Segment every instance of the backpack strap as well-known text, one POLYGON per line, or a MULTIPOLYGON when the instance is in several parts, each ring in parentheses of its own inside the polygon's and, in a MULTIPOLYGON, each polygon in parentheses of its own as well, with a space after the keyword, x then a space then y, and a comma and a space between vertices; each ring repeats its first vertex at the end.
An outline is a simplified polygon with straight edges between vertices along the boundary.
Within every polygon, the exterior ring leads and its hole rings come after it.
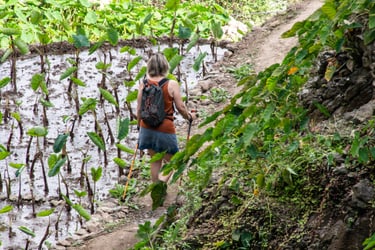
POLYGON ((166 78, 163 78, 163 79, 159 81, 159 84, 158 82, 159 87, 161 87, 170 79, 166 78))
MULTIPOLYGON (((166 78, 161 79, 158 83, 159 87, 161 87, 170 79, 166 78)), ((148 82, 147 78, 144 78, 143 80, 143 84, 146 85, 148 84, 148 82)))

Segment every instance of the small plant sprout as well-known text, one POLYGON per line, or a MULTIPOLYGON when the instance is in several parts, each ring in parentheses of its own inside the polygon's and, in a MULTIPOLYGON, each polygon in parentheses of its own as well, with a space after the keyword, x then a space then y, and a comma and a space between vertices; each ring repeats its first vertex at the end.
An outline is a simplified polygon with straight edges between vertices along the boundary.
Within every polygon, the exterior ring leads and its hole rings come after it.
MULTIPOLYGON (((21 38, 22 33, 22 29, 15 24, 10 21, 8 22, 7 23, 8 27, 5 27, 1 29, 0 33, 1 33, 7 37, 8 37, 9 48, 4 52, 4 54, 1 59, 1 63, 8 59, 9 56, 11 56, 11 68, 10 72, 11 84, 12 82, 14 92, 17 92, 16 80, 17 80, 16 66, 17 58, 17 50, 22 54, 24 55, 28 53, 29 53, 29 48, 27 44, 21 38)), ((9 16, 14 16, 15 14, 13 8, 9 7, 9 16)))
POLYGON ((8 225, 9 227, 9 231, 8 229, 9 234, 9 238, 11 238, 13 236, 12 229, 12 219, 9 213, 9 212, 13 210, 13 206, 9 205, 8 205, 4 206, 4 207, 0 209, 0 214, 3 214, 8 213, 9 225, 8 225))
POLYGON ((11 166, 13 168, 17 169, 15 175, 19 180, 19 186, 18 199, 18 203, 17 204, 19 208, 22 198, 21 191, 22 193, 22 184, 21 175, 23 171, 24 170, 26 165, 22 163, 10 163, 9 166, 11 166))
POLYGON ((74 209, 77 213, 87 221, 91 219, 91 215, 79 204, 74 204, 68 197, 64 196, 63 197, 64 199, 67 204, 68 205, 74 209))
POLYGON ((98 121, 96 111, 97 100, 93 98, 86 98, 88 99, 84 99, 84 103, 81 106, 78 113, 81 116, 89 111, 93 112, 95 127, 95 132, 87 132, 87 134, 93 143, 98 147, 99 151, 102 150, 104 154, 104 165, 107 166, 108 164, 106 148, 104 141, 104 137, 103 134, 102 129, 98 121))
MULTIPOLYGON (((27 235, 32 237, 34 238, 36 236, 34 231, 33 231, 27 227, 25 226, 19 226, 18 229, 27 235)), ((26 245, 24 249, 26 250, 29 249, 30 240, 28 237, 26 240, 26 245)))
MULTIPOLYGON (((86 196, 87 196, 87 192, 85 191, 80 191, 75 189, 74 192, 77 197, 78 197, 79 201, 79 203, 78 204, 82 206, 82 198, 86 196)), ((82 221, 80 216, 79 219, 80 224, 82 224, 82 221)))
POLYGON ((39 159, 42 166, 42 170, 44 183, 45 188, 44 189, 47 194, 49 190, 45 171, 43 159, 42 158, 43 154, 40 148, 39 141, 39 137, 44 137, 48 134, 48 130, 44 127, 37 126, 28 130, 27 133, 30 137, 29 143, 27 147, 26 160, 26 166, 30 166, 28 165, 29 155, 29 151, 31 146, 32 138, 35 137, 37 138, 36 152, 32 161, 32 163, 30 169, 30 190, 32 198, 33 215, 35 216, 35 199, 33 190, 34 188, 34 167, 37 160, 39 159))
POLYGON ((117 151, 117 157, 113 159, 115 163, 119 166, 119 176, 120 178, 123 174, 124 176, 124 168, 126 164, 124 160, 122 160, 121 151, 122 153, 121 147, 120 149, 121 144, 120 144, 123 139, 125 139, 129 132, 129 126, 130 122, 129 118, 121 119, 117 119, 117 145, 116 143, 117 151))
MULTIPOLYGON (((101 98, 102 97, 109 102, 109 103, 114 105, 117 110, 119 107, 118 103, 113 95, 108 91, 102 88, 99 88, 101 94, 101 98)), ((104 119, 107 126, 109 136, 110 136, 111 141, 111 145, 113 145, 115 141, 112 131, 105 108, 104 101, 102 104, 104 116, 104 119)))
POLYGON ((39 217, 44 217, 48 216, 49 218, 48 220, 48 224, 46 228, 45 232, 39 244, 38 250, 41 250, 44 242, 48 237, 50 233, 49 229, 50 227, 51 221, 50 216, 54 211, 53 207, 52 209, 45 210, 38 213, 37 214, 36 216, 39 217))
POLYGON ((120 49, 121 54, 122 53, 127 53, 127 57, 126 58, 127 62, 127 66, 126 68, 128 76, 128 80, 124 81, 124 86, 126 87, 127 95, 125 101, 125 103, 129 112, 130 112, 130 116, 131 120, 136 119, 136 115, 133 112, 133 110, 131 106, 131 103, 137 99, 137 96, 138 90, 132 90, 136 83, 136 81, 140 80, 146 73, 146 67, 144 66, 140 69, 135 77, 133 75, 134 68, 138 65, 142 58, 141 56, 136 56, 136 49, 129 46, 125 46, 120 49))
MULTIPOLYGON (((11 197, 10 196, 11 190, 11 182, 8 169, 8 165, 5 166, 7 166, 5 172, 7 175, 6 184, 7 198, 11 197)), ((0 145, 0 161, 6 159, 11 153, 1 144, 0 145)), ((1 176, 0 174, 0 179, 2 183, 2 180, 1 176)), ((2 189, 2 185, 1 184, 0 189, 2 189)), ((4 177, 5 179, 5 176, 4 177)))
MULTIPOLYGON (((48 159, 48 164, 49 168, 48 177, 52 177, 58 175, 60 172, 60 168, 64 165, 66 161, 66 157, 64 157, 60 154, 51 154, 48 159)), ((60 174, 58 177, 58 194, 61 199, 62 197, 60 178, 60 174)))
POLYGON ((103 151, 104 155, 104 160, 105 166, 109 165, 108 164, 106 150, 106 146, 102 137, 98 134, 94 132, 87 132, 87 134, 90 139, 98 148, 99 152, 102 151, 103 151))
POLYGON ((94 206, 96 194, 96 184, 100 179, 102 175, 102 170, 104 169, 100 166, 97 168, 91 168, 91 173, 92 179, 94 183, 93 194, 92 200, 90 201, 91 203, 91 212, 93 215, 94 211, 94 206))
POLYGON ((68 163, 67 162, 68 167, 67 169, 68 173, 71 173, 71 168, 68 153, 67 155, 66 145, 67 139, 69 135, 68 133, 63 133, 65 134, 59 134, 55 140, 53 147, 53 150, 56 154, 61 152, 62 157, 64 157, 67 159, 68 163))

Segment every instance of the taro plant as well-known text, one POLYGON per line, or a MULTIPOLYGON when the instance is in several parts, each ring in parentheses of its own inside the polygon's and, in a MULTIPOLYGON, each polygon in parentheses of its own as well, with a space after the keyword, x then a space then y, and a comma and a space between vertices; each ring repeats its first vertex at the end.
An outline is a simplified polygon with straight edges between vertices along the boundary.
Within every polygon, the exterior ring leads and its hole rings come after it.
POLYGON ((32 198, 32 204, 33 214, 35 217, 35 207, 34 186, 34 171, 35 165, 37 160, 39 160, 41 165, 43 175, 44 185, 44 190, 46 194, 47 194, 49 190, 44 164, 43 157, 43 153, 40 147, 39 138, 40 137, 44 137, 48 134, 48 130, 44 127, 38 126, 30 128, 27 132, 27 135, 29 135, 30 139, 27 146, 26 159, 26 165, 29 169, 29 175, 31 184, 30 185, 30 190, 32 198), (34 137, 36 137, 37 142, 36 143, 36 151, 33 159, 31 162, 31 167, 29 164, 29 160, 30 156, 29 156, 31 144, 34 137))
POLYGON ((122 159, 122 155, 121 152, 123 151, 131 153, 131 149, 128 149, 125 145, 121 145, 121 141, 126 138, 129 132, 129 126, 130 122, 129 118, 122 119, 120 118, 118 119, 117 120, 117 141, 116 145, 117 149, 117 157, 116 157, 112 160, 118 165, 119 169, 119 177, 120 177, 125 174, 124 171, 125 165, 126 167, 126 162, 122 159))
POLYGON ((146 249, 157 249, 155 243, 160 228, 165 219, 165 215, 163 215, 156 221, 154 225, 152 225, 150 221, 146 221, 144 224, 140 224, 137 232, 137 236, 140 240, 139 242, 134 245, 133 250, 146 249))
POLYGON ((93 214, 95 210, 94 208, 94 204, 96 199, 96 185, 98 181, 99 181, 102 176, 102 172, 103 168, 100 166, 97 168, 91 168, 91 176, 94 183, 93 192, 93 196, 91 200, 90 199, 91 207, 91 213, 93 214))
MULTIPOLYGON (((51 154, 48 158, 48 167, 49 165, 48 177, 53 177, 57 175, 58 175, 58 194, 60 199, 62 199, 61 183, 60 178, 60 170, 62 166, 66 163, 67 158, 65 157, 61 154, 51 154)), ((68 195, 68 190, 67 192, 67 197, 68 195)))
MULTIPOLYGON (((7 173, 7 178, 5 180, 7 196, 8 200, 9 199, 11 192, 11 180, 9 175, 8 166, 7 164, 6 166, 5 173, 7 173)), ((0 161, 6 159, 11 153, 1 144, 0 145, 0 161)), ((3 183, 3 177, 2 179, 1 174, 0 172, 0 177, 1 183, 2 181, 3 183)), ((1 184, 0 189, 2 189, 2 183, 1 184)), ((4 177, 5 179, 5 176, 4 177)))
POLYGON ((86 98, 80 108, 78 114, 81 116, 89 111, 91 111, 94 117, 95 131, 96 132, 87 132, 87 134, 92 142, 98 147, 99 152, 103 150, 104 158, 104 165, 107 166, 108 164, 107 156, 106 147, 103 134, 102 129, 98 120, 96 111, 97 99, 91 98, 86 98))
POLYGON ((98 148, 99 152, 102 151, 103 151, 104 155, 104 163, 106 167, 108 164, 107 155, 106 146, 102 137, 98 134, 94 132, 87 132, 87 134, 90 139, 98 148))
POLYGON ((171 47, 173 46, 174 36, 175 29, 178 18, 177 17, 177 13, 181 5, 180 2, 182 1, 178 0, 167 0, 165 5, 165 9, 168 11, 174 12, 173 13, 172 22, 171 24, 169 38, 169 47, 171 47))
POLYGON ((135 76, 133 76, 133 72, 135 67, 139 64, 142 58, 141 56, 137 56, 136 53, 136 49, 129 46, 125 46, 120 49, 121 54, 122 53, 126 53, 127 54, 126 59, 127 63, 126 68, 128 76, 127 75, 127 80, 124 81, 124 86, 126 87, 127 95, 125 101, 125 103, 130 114, 130 119, 132 120, 136 120, 137 118, 135 114, 134 115, 133 110, 131 106, 131 102, 135 101, 137 97, 138 90, 133 90, 134 85, 135 87, 136 82, 140 80, 146 73, 146 68, 145 66, 141 67, 141 68, 135 76))
MULTIPOLYGON (((48 101, 48 96, 49 92, 47 88, 47 85, 45 81, 45 74, 41 74, 37 73, 39 74, 34 74, 31 80, 31 87, 33 91, 37 93, 36 103, 34 105, 34 113, 38 113, 38 104, 37 99, 42 104, 43 110, 43 125, 44 127, 48 127, 49 121, 48 123, 47 110, 46 112, 47 107, 53 107, 52 103, 48 101), (38 98, 38 89, 40 89, 44 95, 44 97, 42 97, 38 98)), ((46 144, 46 139, 45 141, 45 146, 46 144)))
POLYGON ((43 244, 49 236, 50 234, 50 230, 51 220, 50 215, 53 214, 53 213, 55 209, 50 209, 41 211, 36 214, 37 217, 47 217, 48 215, 48 223, 44 234, 41 240, 40 241, 38 248, 39 250, 43 249, 43 244))
POLYGON ((87 221, 91 219, 91 215, 82 207, 82 205, 76 203, 75 205, 67 196, 63 196, 64 199, 67 205, 72 208, 83 218, 87 221))
MULTIPOLYGON (((101 95, 101 96, 111 104, 115 106, 116 110, 119 112, 119 105, 114 96, 108 91, 102 88, 99 88, 101 95)), ((104 103, 102 101, 102 106, 103 110, 105 123, 107 124, 107 129, 111 140, 111 144, 114 144, 115 140, 111 127, 109 121, 105 107, 104 103)))
POLYGON ((16 173, 15 174, 16 178, 18 178, 19 189, 18 192, 18 199, 17 203, 18 207, 20 207, 22 198, 22 182, 21 175, 24 170, 26 166, 24 163, 9 163, 9 167, 10 166, 15 169, 16 169, 16 173))
MULTIPOLYGON (((21 143, 22 141, 24 132, 23 125, 23 124, 20 113, 18 112, 12 112, 11 115, 12 118, 17 122, 19 130, 19 139, 21 143)), ((7 146, 8 150, 10 149, 12 134, 13 136, 13 123, 11 129, 11 130, 8 141, 7 146)))
MULTIPOLYGON (((17 54, 18 52, 23 55, 29 53, 29 48, 26 42, 21 38, 22 32, 21 28, 15 23, 13 22, 9 22, 8 26, 0 28, 0 33, 8 37, 8 46, 9 46, 5 52, 4 53, 1 59, 1 62, 3 62, 10 56, 11 56, 11 60, 10 65, 11 63, 10 77, 14 92, 17 92, 17 83, 16 85, 17 77, 16 66, 17 58, 17 54)), ((12 15, 13 11, 12 8, 8 9, 11 10, 8 14, 12 15)))
POLYGON ((216 22, 215 20, 211 20, 211 29, 212 35, 211 50, 212 54, 214 58, 215 62, 217 62, 217 55, 218 39, 219 41, 222 37, 223 35, 223 31, 220 22, 216 22))
MULTIPOLYGON (((19 230, 27 235, 32 237, 33 239, 36 235, 35 232, 27 227, 25 226, 19 226, 18 228, 19 230)), ((26 250, 29 249, 30 241, 30 240, 28 237, 26 240, 26 244, 24 249, 26 250)))
MULTIPOLYGON (((88 195, 87 191, 81 191, 74 189, 74 194, 78 197, 79 201, 78 203, 81 207, 82 205, 82 198, 88 195)), ((82 224, 82 217, 79 217, 80 224, 82 224)))
POLYGON ((9 233, 9 237, 10 239, 13 235, 12 230, 12 219, 9 213, 10 212, 13 210, 13 206, 9 205, 8 205, 4 206, 4 207, 0 209, 0 214, 6 214, 7 212, 8 216, 9 222, 8 228, 9 227, 8 231, 9 233))

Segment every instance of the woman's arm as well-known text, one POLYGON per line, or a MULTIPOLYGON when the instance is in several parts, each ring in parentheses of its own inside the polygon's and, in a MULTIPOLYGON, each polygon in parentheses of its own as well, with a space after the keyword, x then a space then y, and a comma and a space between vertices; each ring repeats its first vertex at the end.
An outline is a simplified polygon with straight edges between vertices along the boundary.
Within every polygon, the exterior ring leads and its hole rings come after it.
POLYGON ((141 119, 140 120, 141 114, 141 104, 142 96, 142 92, 144 85, 142 82, 139 85, 137 99, 137 120, 138 128, 140 127, 140 123, 141 119))
POLYGON ((181 91, 180 93, 180 88, 179 84, 175 81, 173 80, 169 80, 169 84, 168 89, 170 96, 173 97, 175 105, 178 111, 183 117, 184 119, 191 120, 193 119, 193 117, 189 112, 184 103, 182 100, 181 91))

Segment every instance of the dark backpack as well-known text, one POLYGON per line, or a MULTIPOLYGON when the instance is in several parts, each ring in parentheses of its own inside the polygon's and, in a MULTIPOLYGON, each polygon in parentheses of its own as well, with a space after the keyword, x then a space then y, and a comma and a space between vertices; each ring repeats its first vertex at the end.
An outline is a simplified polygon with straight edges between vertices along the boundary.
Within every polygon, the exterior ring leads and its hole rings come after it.
POLYGON ((148 125, 152 127, 156 127, 160 125, 163 121, 165 119, 166 115, 164 108, 164 99, 162 87, 168 80, 167 78, 163 78, 158 84, 158 86, 153 84, 148 83, 148 81, 144 78, 144 87, 142 91, 141 110, 141 119, 148 125))

